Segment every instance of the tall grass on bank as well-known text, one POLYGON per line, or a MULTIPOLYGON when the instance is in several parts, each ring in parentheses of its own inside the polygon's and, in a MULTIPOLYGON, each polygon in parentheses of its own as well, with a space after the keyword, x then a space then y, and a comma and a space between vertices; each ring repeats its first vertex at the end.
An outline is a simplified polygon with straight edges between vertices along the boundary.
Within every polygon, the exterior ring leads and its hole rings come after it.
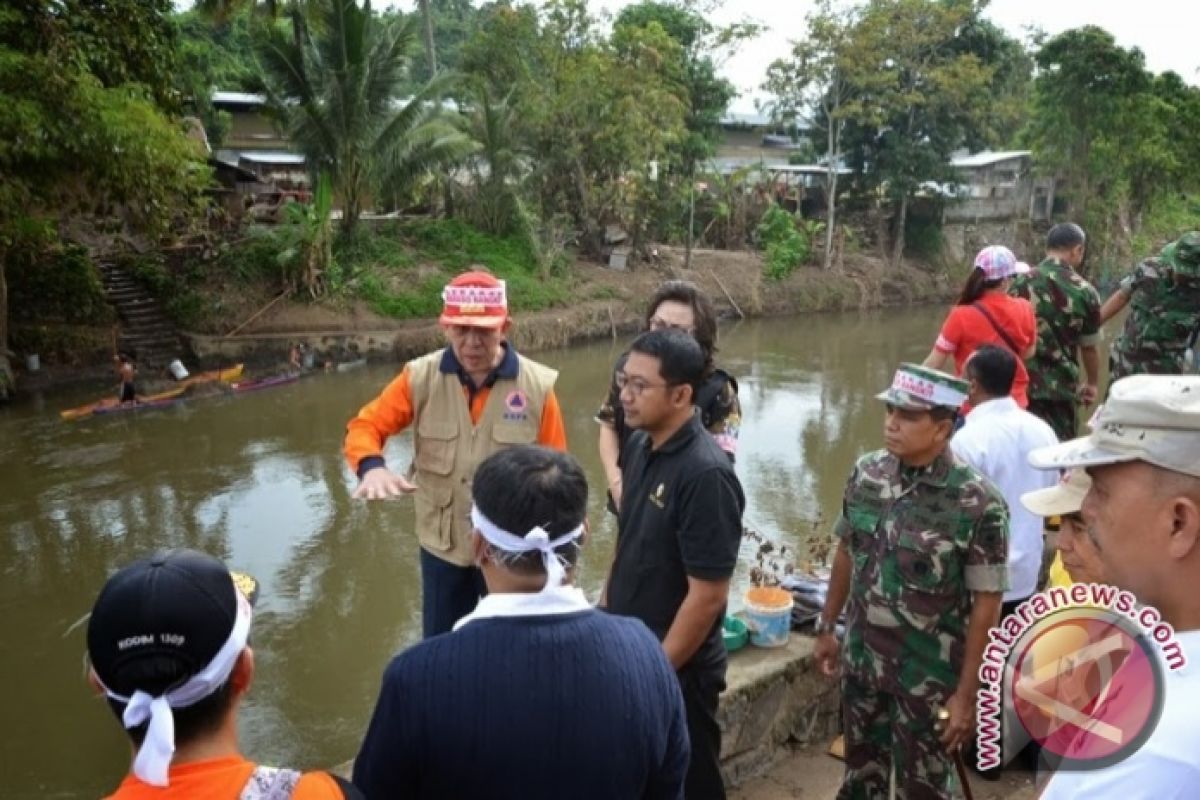
MULTIPOLYGON (((332 263, 327 269, 326 285, 333 301, 362 299, 379 315, 400 319, 430 318, 440 314, 442 288, 452 276, 472 267, 484 267, 507 282, 510 305, 516 311, 538 310, 568 302, 571 279, 568 270, 543 271, 525 236, 490 236, 456 219, 421 219, 392 222, 362 228, 349 237, 341 237, 334 243, 332 263)), ((220 268, 239 281, 250 283, 278 280, 279 270, 278 255, 290 234, 282 226, 257 228, 222 258, 220 268)))

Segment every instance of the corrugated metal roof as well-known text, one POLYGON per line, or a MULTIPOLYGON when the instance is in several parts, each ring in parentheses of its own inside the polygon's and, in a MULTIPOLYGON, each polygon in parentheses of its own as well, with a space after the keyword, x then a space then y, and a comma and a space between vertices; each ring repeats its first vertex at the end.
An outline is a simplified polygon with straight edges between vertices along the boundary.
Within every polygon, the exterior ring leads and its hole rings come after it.
MULTIPOLYGON (((232 91, 214 90, 211 96, 211 102, 215 105, 262 106, 267 104, 267 96, 263 94, 232 91)), ((443 111, 456 112, 460 110, 457 104, 451 98, 440 101, 440 106, 443 111)), ((392 104, 393 108, 402 108, 411 101, 413 97, 409 96, 395 99, 392 104)))
POLYGON ((720 125, 729 126, 770 127, 774 124, 770 117, 759 113, 733 112, 728 112, 720 120, 720 125))
POLYGON ((950 164, 956 168, 976 168, 1000 162, 1017 158, 1031 156, 1031 151, 1022 150, 1020 151, 984 151, 974 154, 953 158, 950 164))
POLYGON ((239 161, 262 164, 291 165, 303 165, 305 161, 305 156, 301 154, 286 152, 256 151, 244 151, 239 154, 239 161))
POLYGON ((266 102, 266 96, 262 94, 230 91, 213 90, 211 101, 214 105, 264 105, 266 102))
MULTIPOLYGON (((828 169, 825 165, 817 164, 802 165, 790 164, 784 165, 772 165, 765 168, 769 171, 794 174, 801 174, 824 175, 828 174, 828 169)), ((847 175, 852 174, 852 170, 843 166, 837 169, 838 175, 847 175)))

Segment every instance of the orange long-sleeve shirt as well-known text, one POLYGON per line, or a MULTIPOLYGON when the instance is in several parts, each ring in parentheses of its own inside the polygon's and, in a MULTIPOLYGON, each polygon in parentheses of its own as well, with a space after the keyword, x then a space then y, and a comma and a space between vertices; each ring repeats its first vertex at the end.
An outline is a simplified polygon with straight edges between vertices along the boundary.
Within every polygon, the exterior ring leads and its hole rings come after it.
MULTIPOLYGON (((398 377, 391 382, 376 399, 365 405, 348 425, 344 445, 344 455, 349 465, 361 478, 364 470, 383 465, 382 447, 389 437, 402 431, 412 423, 415 413, 412 402, 409 368, 406 366, 398 377)), ((554 392, 550 390, 545 400, 537 440, 539 444, 563 451, 567 449, 565 429, 560 406, 554 392)), ((480 387, 472 394, 469 387, 464 384, 463 393, 469 404, 470 415, 473 423, 478 423, 491 392, 491 386, 480 387)))

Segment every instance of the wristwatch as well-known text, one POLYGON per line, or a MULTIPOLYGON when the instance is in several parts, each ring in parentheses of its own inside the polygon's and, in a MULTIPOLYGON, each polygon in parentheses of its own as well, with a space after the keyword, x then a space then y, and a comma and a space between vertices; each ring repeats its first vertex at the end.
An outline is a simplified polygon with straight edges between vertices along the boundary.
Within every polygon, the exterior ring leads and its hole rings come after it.
POLYGON ((815 625, 815 634, 818 636, 829 634, 834 634, 836 630, 836 622, 826 622, 818 620, 815 625))

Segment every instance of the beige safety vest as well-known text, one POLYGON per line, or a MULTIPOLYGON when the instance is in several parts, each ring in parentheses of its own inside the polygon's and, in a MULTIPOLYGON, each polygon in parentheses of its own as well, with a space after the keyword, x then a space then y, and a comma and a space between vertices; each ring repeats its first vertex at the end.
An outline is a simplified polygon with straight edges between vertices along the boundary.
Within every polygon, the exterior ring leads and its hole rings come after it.
POLYGON ((468 515, 471 507, 471 483, 478 464, 488 456, 508 446, 537 443, 546 398, 554 385, 558 372, 517 354, 519 369, 517 379, 498 379, 491 389, 478 424, 472 424, 468 402, 458 375, 440 372, 443 349, 409 362, 414 419, 414 459, 410 472, 419 488, 415 495, 416 528, 420 545, 437 557, 463 567, 473 563, 468 515))

